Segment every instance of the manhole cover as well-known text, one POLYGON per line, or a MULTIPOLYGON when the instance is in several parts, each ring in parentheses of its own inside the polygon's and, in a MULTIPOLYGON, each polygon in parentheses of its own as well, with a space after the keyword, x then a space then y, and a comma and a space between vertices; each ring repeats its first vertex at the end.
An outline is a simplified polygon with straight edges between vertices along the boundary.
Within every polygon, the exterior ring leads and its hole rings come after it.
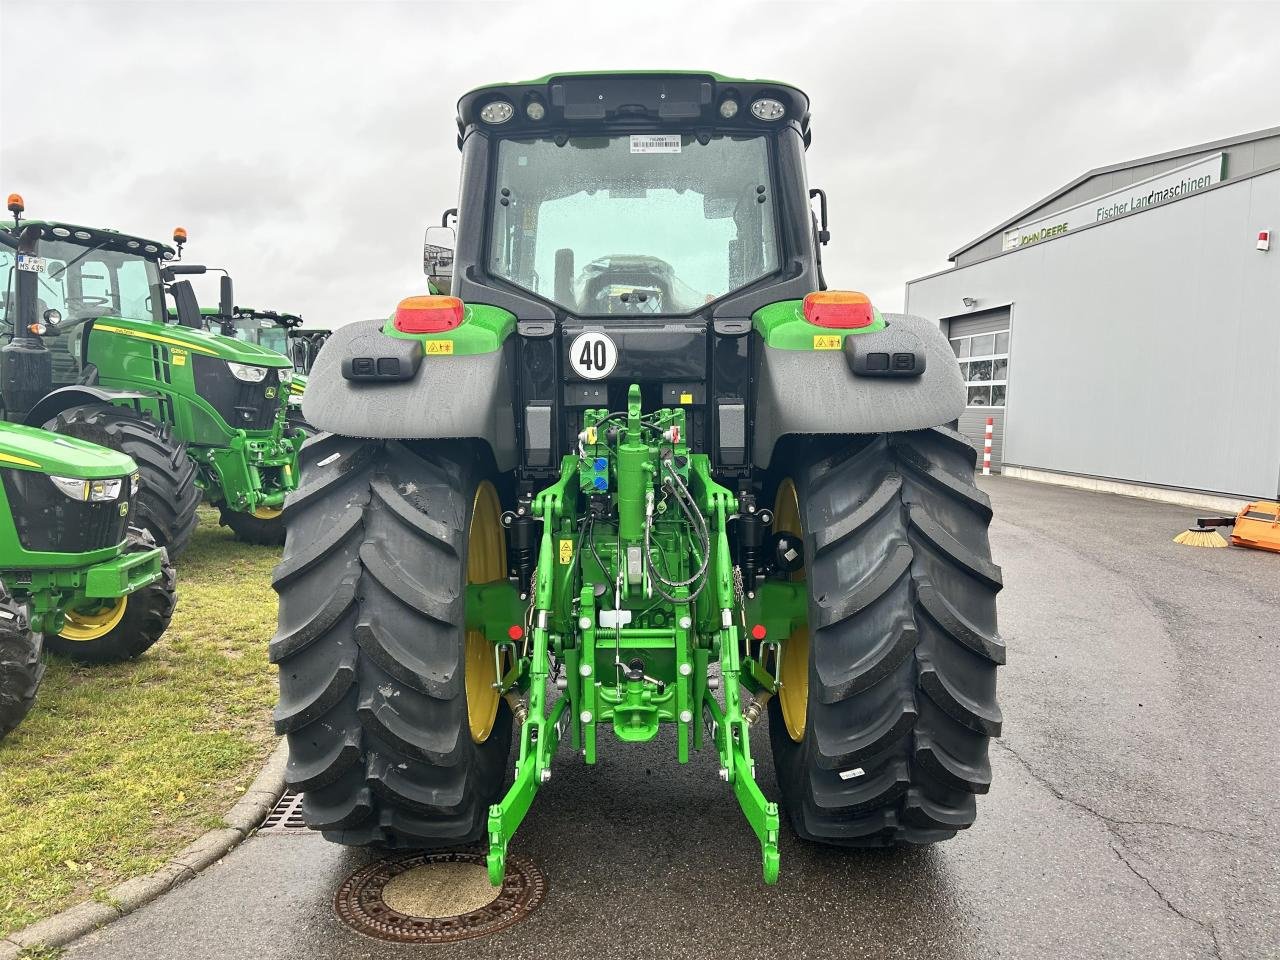
POLYGON ((542 901, 546 890, 545 878, 529 859, 509 855, 503 887, 494 889, 488 882, 485 854, 467 851, 416 854, 402 859, 379 861, 358 870, 343 882, 334 897, 334 908, 340 918, 358 932, 378 939, 397 942, 444 943, 491 935, 522 920, 542 901))

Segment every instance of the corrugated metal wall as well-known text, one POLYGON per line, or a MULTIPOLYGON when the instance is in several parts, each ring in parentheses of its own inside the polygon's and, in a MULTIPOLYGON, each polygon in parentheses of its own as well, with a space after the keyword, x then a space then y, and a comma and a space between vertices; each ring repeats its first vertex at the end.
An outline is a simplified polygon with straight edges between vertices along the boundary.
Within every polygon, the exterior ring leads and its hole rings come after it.
POLYGON ((1280 484, 1280 244, 1265 254, 1254 249, 1259 229, 1280 230, 1280 170, 1182 198, 1137 214, 908 284, 907 312, 941 320, 958 314, 963 296, 976 299, 981 310, 1012 304, 1019 328, 1013 336, 1004 457, 1009 464, 1239 496, 1274 497, 1280 484))

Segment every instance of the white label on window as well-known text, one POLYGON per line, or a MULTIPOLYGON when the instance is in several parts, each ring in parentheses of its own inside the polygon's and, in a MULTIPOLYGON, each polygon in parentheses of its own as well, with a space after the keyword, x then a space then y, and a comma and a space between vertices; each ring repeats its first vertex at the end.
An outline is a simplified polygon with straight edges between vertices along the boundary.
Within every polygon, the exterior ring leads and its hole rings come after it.
POLYGON ((569 349, 569 359, 571 367, 581 378, 589 380, 597 380, 605 378, 613 371, 617 361, 617 349, 615 344, 607 334, 599 331, 586 331, 575 337, 569 349))
POLYGON ((634 154, 665 153, 679 154, 681 150, 681 137, 677 134, 652 134, 648 135, 630 135, 630 152, 634 154))

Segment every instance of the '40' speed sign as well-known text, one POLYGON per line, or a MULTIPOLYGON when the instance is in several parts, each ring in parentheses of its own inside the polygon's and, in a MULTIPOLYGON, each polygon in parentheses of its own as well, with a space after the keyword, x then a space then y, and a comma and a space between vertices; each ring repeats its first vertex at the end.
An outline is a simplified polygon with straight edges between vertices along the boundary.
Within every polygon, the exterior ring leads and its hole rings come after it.
POLYGON ((613 340, 602 331, 585 331, 574 338, 569 349, 569 361, 572 368, 583 379, 596 380, 606 378, 615 368, 618 355, 617 348, 613 340))

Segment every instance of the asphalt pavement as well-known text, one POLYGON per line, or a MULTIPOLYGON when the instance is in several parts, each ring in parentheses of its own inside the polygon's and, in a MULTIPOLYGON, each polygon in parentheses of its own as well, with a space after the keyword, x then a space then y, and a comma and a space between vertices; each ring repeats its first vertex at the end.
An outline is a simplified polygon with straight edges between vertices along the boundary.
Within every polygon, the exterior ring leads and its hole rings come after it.
MULTIPOLYGON (((594 769, 564 749, 512 848, 535 861, 548 877, 547 897, 527 920, 487 939, 442 946, 396 946, 354 934, 333 916, 332 897, 341 880, 372 857, 308 835, 256 835, 214 867, 154 903, 69 947, 67 960, 366 960, 413 957, 594 958, 987 958, 1280 958, 1280 777, 1276 769, 1280 705, 1280 554, 1178 547, 1170 539, 1194 518, 1195 510, 994 477, 983 482, 994 501, 993 550, 1006 576, 999 617, 1010 660, 999 677, 1005 732, 992 748, 993 792, 979 799, 978 824, 947 843, 921 850, 846 852, 802 843, 784 825, 781 881, 772 888, 761 883, 758 847, 708 751, 681 768, 670 740, 606 750, 594 769)), ((765 729, 752 738, 763 789, 777 797, 765 729)))

